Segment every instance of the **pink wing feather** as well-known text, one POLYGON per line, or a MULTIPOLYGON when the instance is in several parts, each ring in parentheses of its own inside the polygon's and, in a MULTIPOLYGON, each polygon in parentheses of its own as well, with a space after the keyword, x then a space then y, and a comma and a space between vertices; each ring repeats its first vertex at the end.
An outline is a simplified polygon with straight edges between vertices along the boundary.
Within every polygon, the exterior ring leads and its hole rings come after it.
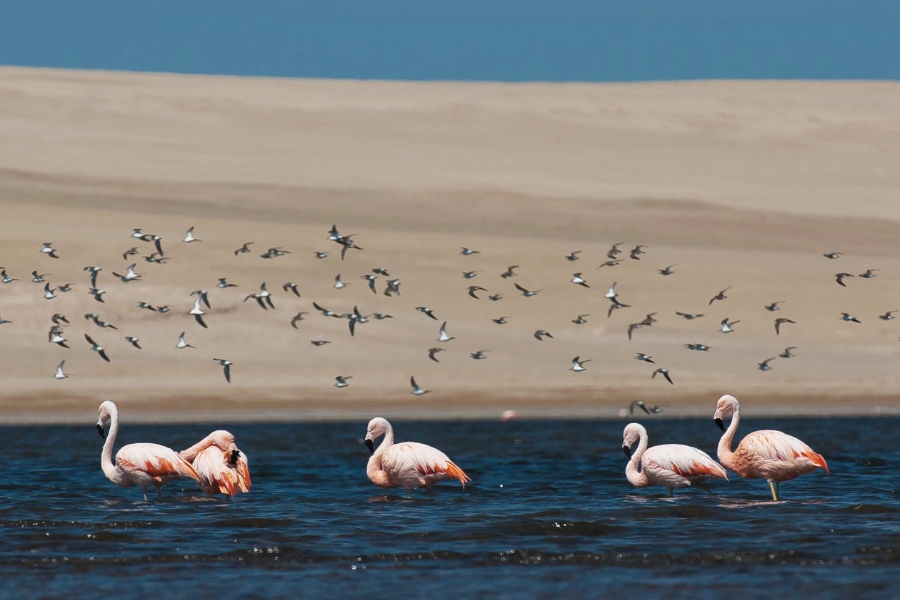
POLYGON ((779 431, 771 430, 759 430, 746 435, 738 446, 740 450, 742 446, 746 451, 754 453, 771 460, 778 460, 791 462, 801 457, 807 458, 810 462, 823 468, 829 473, 827 463, 821 455, 815 452, 807 445, 799 439, 779 431))
POLYGON ((707 476, 723 478, 727 480, 727 474, 723 467, 701 450, 689 446, 676 444, 653 446, 646 451, 642 459, 650 461, 685 478, 707 476))
POLYGON ((171 449, 157 444, 147 443, 136 443, 124 446, 116 453, 116 464, 124 469, 141 471, 159 481, 163 481, 177 477, 189 477, 198 481, 198 475, 192 466, 171 449))
POLYGON ((230 462, 231 451, 223 451, 214 445, 197 454, 192 464, 199 476, 198 482, 203 490, 209 493, 221 492, 233 497, 238 491, 245 493, 249 491, 251 483, 248 463, 244 453, 240 453, 233 467, 230 462))
POLYGON ((412 442, 403 442, 392 446, 389 451, 391 456, 385 456, 383 463, 390 461, 400 461, 413 465, 420 476, 444 474, 450 478, 458 479, 464 488, 466 482, 471 481, 469 477, 442 452, 428 445, 412 442))

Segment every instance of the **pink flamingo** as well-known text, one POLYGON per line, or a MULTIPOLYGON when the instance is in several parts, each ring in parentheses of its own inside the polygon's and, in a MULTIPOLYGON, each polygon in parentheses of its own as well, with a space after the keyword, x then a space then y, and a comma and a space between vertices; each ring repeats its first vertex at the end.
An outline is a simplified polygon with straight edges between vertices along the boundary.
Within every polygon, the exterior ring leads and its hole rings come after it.
POLYGON ((115 465, 111 459, 119 423, 117 407, 112 401, 105 401, 99 406, 98 433, 105 438, 101 458, 101 467, 106 477, 118 486, 125 488, 137 485, 142 489, 145 501, 147 501, 146 489, 152 485, 160 496, 162 486, 170 480, 180 477, 188 477, 198 480, 198 475, 191 465, 170 448, 150 443, 139 443, 123 446, 116 454, 115 465), (109 435, 105 436, 104 425, 111 420, 109 435))
POLYGON ((401 486, 406 489, 410 500, 412 490, 422 486, 426 487, 431 496, 431 486, 439 481, 457 478, 464 488, 470 478, 442 452, 430 446, 413 442, 394 444, 394 435, 392 427, 386 419, 377 416, 369 422, 365 439, 366 445, 372 453, 367 465, 367 476, 377 486, 388 488, 401 486), (374 441, 384 433, 385 438, 375 450, 374 441))
POLYGON ((696 484, 709 493, 714 494, 702 481, 709 477, 717 477, 728 480, 726 471, 708 455, 697 448, 678 444, 659 445, 648 449, 648 435, 646 429, 638 423, 628 424, 623 433, 623 451, 630 459, 626 469, 626 477, 631 484, 638 488, 659 485, 666 487, 671 498, 674 488, 686 487, 696 484), (638 471, 638 462, 642 468, 638 471))
POLYGON ((814 471, 820 467, 829 472, 825 459, 799 439, 779 431, 769 430, 759 430, 746 435, 739 444, 735 452, 731 451, 732 442, 740 421, 740 405, 735 397, 725 394, 718 400, 714 418, 715 422, 724 433, 719 441, 717 455, 723 465, 747 479, 763 478, 768 481, 774 501, 778 501, 779 483, 814 471), (724 428, 723 419, 730 414, 734 414, 728 429, 724 428))
POLYGON ((233 498, 237 492, 249 493, 251 482, 248 462, 245 454, 237 448, 234 437, 229 431, 218 430, 211 433, 195 445, 179 453, 180 457, 189 462, 199 476, 198 484, 202 491, 210 495, 217 493, 226 494, 233 498))

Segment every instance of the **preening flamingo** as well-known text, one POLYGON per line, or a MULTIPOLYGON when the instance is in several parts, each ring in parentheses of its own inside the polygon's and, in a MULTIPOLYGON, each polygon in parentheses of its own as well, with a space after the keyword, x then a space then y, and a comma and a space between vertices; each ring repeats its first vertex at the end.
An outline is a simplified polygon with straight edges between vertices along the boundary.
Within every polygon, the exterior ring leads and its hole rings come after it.
POLYGON ((372 453, 367 465, 367 475, 375 485, 386 488, 399 487, 405 488, 410 499, 412 490, 422 486, 426 487, 431 496, 431 486, 437 482, 449 479, 458 479, 464 488, 470 478, 442 452, 430 446, 413 442, 394 443, 393 428, 385 418, 377 417, 369 422, 365 439, 366 445, 372 453), (383 434, 385 438, 376 450, 374 441, 383 434))
POLYGON ((198 485, 207 494, 223 493, 233 497, 238 492, 249 493, 251 482, 248 462, 245 454, 237 448, 234 437, 229 431, 218 430, 211 433, 195 445, 180 452, 179 456, 190 463, 199 476, 198 485))
POLYGON ((626 468, 626 476, 629 482, 636 487, 648 487, 654 485, 660 485, 667 488, 671 498, 674 488, 686 487, 696 484, 712 495, 711 490, 704 485, 703 480, 709 477, 719 477, 727 480, 726 471, 712 458, 697 448, 678 444, 659 445, 648 449, 648 435, 646 430, 641 424, 631 423, 623 431, 623 451, 630 459, 626 468), (638 462, 642 468, 638 471, 638 462))
POLYGON ((147 443, 130 444, 122 447, 116 454, 115 465, 112 461, 112 452, 119 426, 118 409, 112 401, 105 401, 99 406, 98 433, 105 438, 101 458, 101 467, 107 478, 117 485, 124 488, 136 485, 142 489, 145 501, 147 501, 146 489, 151 486, 155 487, 159 496, 163 485, 172 479, 180 477, 188 477, 198 480, 198 475, 192 466, 171 449, 157 444, 147 443), (111 421, 109 435, 105 434, 104 425, 111 421))
POLYGON ((771 430, 761 430, 750 433, 744 437, 734 452, 731 451, 732 442, 740 421, 740 405, 736 398, 726 394, 718 400, 714 418, 715 422, 724 433, 719 441, 717 455, 723 465, 747 479, 763 478, 768 481, 774 501, 778 501, 779 483, 814 471, 820 467, 829 472, 825 459, 800 440, 783 432, 771 430), (726 431, 722 420, 730 414, 734 415, 726 431))

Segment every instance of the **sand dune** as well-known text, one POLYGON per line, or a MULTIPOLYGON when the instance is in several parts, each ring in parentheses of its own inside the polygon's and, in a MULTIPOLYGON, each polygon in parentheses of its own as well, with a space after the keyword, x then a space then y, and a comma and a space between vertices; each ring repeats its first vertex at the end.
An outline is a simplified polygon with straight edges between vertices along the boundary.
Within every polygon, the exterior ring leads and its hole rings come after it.
POLYGON ((114 399, 136 419, 363 418, 371 416, 493 416, 515 407, 525 416, 612 415, 634 398, 668 405, 667 414, 707 414, 720 393, 733 392, 751 412, 897 412, 900 407, 900 319, 882 322, 877 315, 900 307, 900 84, 860 82, 716 82, 589 85, 316 81, 0 68, 0 264, 21 281, 0 286, 0 316, 14 323, 0 326, 1 416, 6 422, 91 419, 101 399, 114 399), (145 279, 124 285, 110 274, 128 266, 120 254, 133 245, 149 255, 151 246, 128 237, 134 226, 163 236, 168 265, 137 264, 145 279), (345 321, 319 316, 312 300, 336 311, 388 312, 396 318, 363 325, 351 339, 345 321), (399 299, 372 294, 359 276, 381 266, 403 281, 399 299), (649 245, 642 259, 597 271, 611 242, 649 245), (426 358, 440 325, 413 309, 430 305, 455 337, 437 365, 426 358), (53 312, 68 314, 71 351, 47 343, 45 336, 53 312), (198 287, 212 291, 207 331, 185 314, 198 287), (74 291, 48 302, 27 274, 35 268, 55 284, 75 282, 74 291), (333 222, 361 245, 342 262, 326 233, 333 222), (649 353, 673 374, 674 386, 650 377, 653 367, 633 359, 635 351, 649 353), (276 311, 241 302, 265 280, 275 297, 276 311), (104 305, 87 296, 87 264, 100 265, 104 305), (613 280, 627 308, 607 317, 603 293, 613 280), (879 267, 876 279, 852 278, 845 289, 833 282, 837 271, 859 272, 879 267), (505 295, 499 303, 467 297, 471 283, 505 295), (755 364, 797 345, 797 358, 776 360, 765 374, 755 364), (627 325, 657 311, 658 324, 626 336, 627 325), (84 332, 108 348, 110 365, 89 351, 84 332), (234 360, 232 385, 227 385, 212 357, 234 360), (101 330, 81 316, 95 311, 120 330, 101 330), (173 307, 166 316, 136 309, 141 300, 173 307), (408 395, 410 374, 433 393, 419 398, 408 395), (575 355, 592 359, 583 374, 567 371, 575 355), (270 261, 258 257, 272 245, 293 253, 270 261), (778 315, 797 320, 776 337, 772 323, 778 315), (742 320, 731 335, 717 333, 724 317, 742 320), (63 358, 72 378, 55 382, 52 372, 63 358), (58 262, 38 253, 45 240, 59 248, 58 262), (532 299, 516 294, 513 283, 544 290, 532 299), (575 271, 583 271, 591 290, 567 283, 575 271), (301 299, 280 290, 286 280, 300 283, 301 299), (498 274, 511 264, 520 265, 518 278, 503 280, 498 274), (353 375, 348 389, 332 388, 335 375, 353 375), (675 310, 707 313, 690 323, 674 315, 675 310), (241 287, 219 291, 215 279, 226 276, 241 287), (191 224, 202 243, 178 242, 191 224), (181 330, 197 349, 175 350, 181 330), (312 313, 293 330, 288 321, 299 310, 312 313), (689 341, 710 345, 708 354, 683 349, 689 341), (709 298, 729 285, 728 300, 708 305, 709 298), (234 257, 233 249, 254 240, 253 253, 234 257), (129 347, 123 335, 141 337, 143 352, 129 347), (556 337, 539 343, 531 335, 539 327, 556 337), (778 314, 762 309, 772 300, 786 300, 778 314), (841 311, 855 314, 863 325, 840 322, 841 311), (338 292, 331 283, 338 272, 350 286, 338 292), (489 360, 472 361, 467 353, 487 349, 489 360), (578 313, 591 313, 588 325, 570 323, 578 313), (460 246, 478 248, 481 255, 459 256, 460 246), (656 270, 672 263, 676 274, 664 278, 656 270), (583 251, 577 263, 562 258, 573 249, 583 251), (836 261, 821 256, 832 249, 846 253, 836 261), (334 252, 324 261, 312 258, 317 249, 334 252), (460 273, 476 269, 479 277, 467 282, 460 273), (332 340, 326 347, 311 347, 311 339, 332 340), (508 314, 507 326, 490 322, 508 314))

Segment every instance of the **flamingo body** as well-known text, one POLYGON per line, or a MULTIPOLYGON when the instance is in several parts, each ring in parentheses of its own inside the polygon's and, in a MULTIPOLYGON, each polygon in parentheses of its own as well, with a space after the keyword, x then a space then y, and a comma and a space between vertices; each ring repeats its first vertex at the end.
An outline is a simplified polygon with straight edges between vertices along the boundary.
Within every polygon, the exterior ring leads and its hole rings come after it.
POLYGON ((180 453, 180 457, 190 462, 198 475, 198 486, 209 495, 220 493, 233 497, 239 492, 247 493, 250 489, 251 480, 247 456, 237 448, 234 437, 231 433, 218 429, 196 444, 180 453))
POLYGON ((793 479, 800 475, 814 472, 819 467, 830 473, 825 459, 806 444, 797 438, 776 430, 761 430, 750 433, 744 437, 732 453, 731 446, 740 421, 740 404, 732 395, 723 395, 718 402, 714 417, 715 421, 724 432, 718 446, 717 455, 722 464, 746 479, 765 479, 769 482, 774 501, 778 501, 778 483, 793 479), (729 414, 733 415, 730 424, 726 431, 722 420, 729 414))
POLYGON ((627 425, 623 434, 623 449, 630 458, 626 471, 626 477, 631 484, 638 488, 660 485, 667 488, 671 496, 675 488, 688 487, 697 484, 705 488, 703 481, 709 477, 727 479, 727 473, 715 460, 697 448, 678 444, 659 445, 648 449, 648 436, 645 428, 637 423, 627 425), (639 462, 642 469, 636 468, 639 462))
POLYGON ((365 442, 372 452, 367 465, 367 475, 375 485, 386 488, 403 487, 411 498, 412 490, 425 486, 431 493, 431 486, 438 482, 456 478, 465 488, 465 483, 471 480, 448 456, 439 450, 427 445, 413 442, 393 443, 393 430, 388 421, 380 417, 373 419, 369 424, 365 442), (373 441, 383 434, 385 438, 376 450, 373 441))

